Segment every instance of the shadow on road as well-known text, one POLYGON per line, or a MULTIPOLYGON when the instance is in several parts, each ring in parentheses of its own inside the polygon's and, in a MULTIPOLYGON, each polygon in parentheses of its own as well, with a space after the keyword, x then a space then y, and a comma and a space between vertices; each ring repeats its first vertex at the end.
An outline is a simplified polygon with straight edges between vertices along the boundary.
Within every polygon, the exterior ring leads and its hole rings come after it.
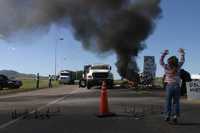
POLYGON ((198 123, 192 122, 181 122, 176 125, 183 126, 200 126, 200 123, 196 122, 198 123))

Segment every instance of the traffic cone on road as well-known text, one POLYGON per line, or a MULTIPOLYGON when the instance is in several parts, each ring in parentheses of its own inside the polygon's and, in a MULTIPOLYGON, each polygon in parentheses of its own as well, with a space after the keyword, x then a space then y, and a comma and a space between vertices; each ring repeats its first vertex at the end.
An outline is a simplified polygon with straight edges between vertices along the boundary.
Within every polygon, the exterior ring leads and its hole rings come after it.
POLYGON ((109 112, 108 102, 107 87, 106 83, 104 80, 102 83, 101 89, 100 104, 98 117, 106 117, 113 116, 116 114, 109 112))

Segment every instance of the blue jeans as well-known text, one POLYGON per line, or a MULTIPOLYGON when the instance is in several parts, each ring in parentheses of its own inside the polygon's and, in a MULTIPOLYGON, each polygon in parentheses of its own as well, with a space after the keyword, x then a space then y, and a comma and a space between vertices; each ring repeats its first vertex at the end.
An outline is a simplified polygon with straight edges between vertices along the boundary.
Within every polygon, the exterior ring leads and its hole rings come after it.
POLYGON ((167 116, 175 115, 179 116, 180 114, 180 94, 181 90, 179 85, 177 84, 169 84, 167 85, 166 86, 166 112, 167 116))

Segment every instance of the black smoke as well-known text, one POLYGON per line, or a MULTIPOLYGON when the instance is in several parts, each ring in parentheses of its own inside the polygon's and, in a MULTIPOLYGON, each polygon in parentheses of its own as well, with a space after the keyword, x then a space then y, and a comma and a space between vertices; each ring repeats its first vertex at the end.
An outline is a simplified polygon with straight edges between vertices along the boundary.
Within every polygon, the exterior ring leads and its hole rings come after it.
POLYGON ((107 53, 116 53, 117 57, 116 65, 119 73, 122 77, 130 79, 132 78, 131 73, 139 71, 135 60, 139 52, 145 48, 144 42, 153 31, 156 23, 161 13, 160 0, 0 0, 0 34, 6 38, 18 31, 24 30, 25 31, 33 31, 36 29, 40 29, 40 30, 48 28, 53 24, 61 24, 65 23, 66 28, 70 28, 72 31, 76 40, 80 41, 85 49, 102 54, 107 53))

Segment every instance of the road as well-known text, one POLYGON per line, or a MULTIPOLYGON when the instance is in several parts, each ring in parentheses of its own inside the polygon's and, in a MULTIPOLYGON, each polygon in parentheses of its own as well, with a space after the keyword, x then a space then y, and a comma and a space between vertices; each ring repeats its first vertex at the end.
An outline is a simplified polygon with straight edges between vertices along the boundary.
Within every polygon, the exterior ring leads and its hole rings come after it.
POLYGON ((178 125, 169 124, 163 121, 162 111, 163 111, 164 98, 160 92, 142 91, 137 91, 121 88, 110 90, 108 91, 109 95, 109 105, 110 111, 117 114, 115 117, 99 118, 97 116, 99 108, 99 101, 100 89, 94 89, 88 90, 84 88, 78 88, 78 86, 62 86, 58 88, 46 89, 9 95, 5 96, 0 96, 0 133, 14 133, 18 132, 23 133, 32 133, 41 132, 53 133, 57 132, 62 133, 82 133, 80 132, 89 133, 130 133, 134 132, 149 133, 178 133, 189 133, 187 132, 195 133, 199 133, 200 129, 200 108, 199 103, 190 102, 183 98, 181 104, 182 106, 182 115, 178 125), (16 117, 18 118, 11 118, 16 117))

